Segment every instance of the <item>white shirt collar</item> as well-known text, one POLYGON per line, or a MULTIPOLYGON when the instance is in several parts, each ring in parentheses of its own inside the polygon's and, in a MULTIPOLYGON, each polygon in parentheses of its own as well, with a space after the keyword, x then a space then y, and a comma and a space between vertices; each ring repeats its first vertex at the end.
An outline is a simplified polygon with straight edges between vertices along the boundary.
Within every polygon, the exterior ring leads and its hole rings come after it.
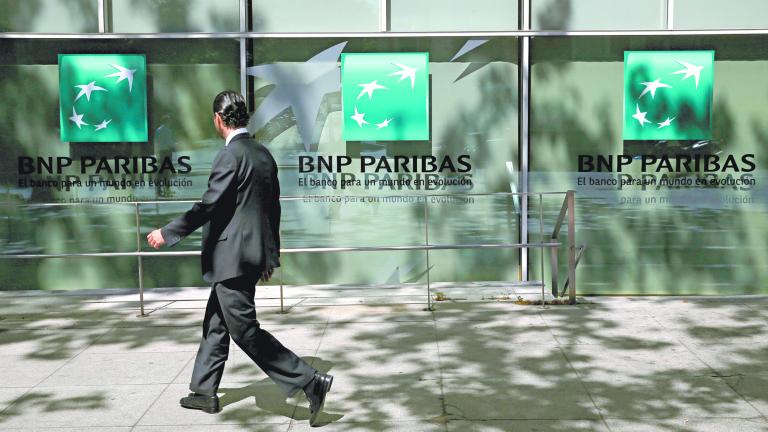
POLYGON ((225 141, 225 146, 229 146, 228 145, 234 137, 238 135, 243 133, 247 133, 248 134, 249 132, 247 128, 238 128, 229 133, 225 141))

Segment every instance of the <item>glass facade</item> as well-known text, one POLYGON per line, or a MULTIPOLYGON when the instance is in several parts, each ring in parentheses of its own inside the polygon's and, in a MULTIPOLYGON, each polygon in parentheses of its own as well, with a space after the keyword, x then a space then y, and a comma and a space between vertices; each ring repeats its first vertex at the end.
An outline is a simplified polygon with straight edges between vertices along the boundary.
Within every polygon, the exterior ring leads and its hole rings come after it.
POLYGON ((518 28, 518 12, 519 6, 517 1, 493 0, 478 0, 470 2, 458 0, 447 1, 435 0, 391 0, 389 4, 391 9, 390 20, 391 31, 406 32, 467 31, 497 31, 514 30, 518 28))
POLYGON ((220 0, 216 1, 204 0, 106 0, 105 4, 107 23, 107 27, 116 33, 199 32, 234 32, 239 30, 239 0, 220 0))
MULTIPOLYGON (((505 196, 475 196, 470 194, 577 190, 577 239, 589 248, 579 266, 579 294, 737 294, 765 292, 767 239, 764 148, 768 127, 761 112, 768 96, 768 34, 675 35, 674 30, 755 29, 768 15, 759 1, 750 6, 714 1, 543 1, 417 2, 373 0, 297 1, 54 0, 22 2, 0 0, 6 11, 0 21, 3 36, 0 40, 0 150, 0 179, 3 196, 0 248, 5 255, 135 252, 137 208, 143 235, 183 210, 203 193, 212 160, 222 144, 211 123, 210 101, 223 88, 244 91, 253 115, 248 129, 270 149, 280 167, 283 248, 401 246, 424 244, 426 219, 430 244, 469 244, 538 241, 541 229, 551 233, 561 200, 523 201, 505 196), (603 187, 580 183, 580 178, 600 178, 611 173, 580 173, 579 156, 637 154, 648 151, 695 153, 691 142, 637 142, 624 140, 624 52, 683 50, 715 50, 711 152, 755 156, 754 185, 747 188, 682 187, 678 188, 603 187), (137 53, 146 55, 149 138, 145 143, 63 143, 59 137, 58 54, 106 54, 137 53), (429 138, 425 141, 345 141, 340 69, 341 55, 349 53, 429 53, 429 138), (154 186, 49 188, 19 183, 22 158, 114 157, 188 160, 190 172, 165 172, 149 176, 173 184, 154 186), (312 185, 315 180, 342 180, 345 175, 382 180, 358 169, 362 158, 433 157, 438 160, 465 154, 471 161, 471 186, 446 186, 429 189, 355 185, 331 187, 312 185), (340 157, 356 161, 338 173, 305 173, 300 168, 301 157, 340 157), (520 11, 529 11, 534 36, 520 33, 520 11), (522 111, 529 115, 528 134, 520 138, 522 111), (522 99, 520 85, 530 86, 530 100, 522 99), (530 41, 530 53, 525 59, 519 46, 530 41), (642 34, 648 30, 670 30, 664 35, 642 34), (580 31, 602 31, 606 34, 579 35, 580 31), (638 34, 611 35, 614 29, 638 34), (55 33, 75 33, 63 39, 55 33)), ((283 255, 284 283, 381 284, 425 281, 428 266, 431 281, 513 281, 527 270, 534 279, 541 279, 540 254, 532 249, 526 262, 515 249, 449 251, 405 251, 301 253, 283 255)), ((137 258, 129 257, 9 258, 0 260, 0 289, 81 289, 137 287, 137 258)), ((143 258, 145 287, 202 285, 196 256, 153 256, 143 258)), ((43 177, 86 182, 95 178, 126 179, 77 162, 72 168, 43 177)), ((201 237, 198 232, 173 251, 198 251, 201 237)), ((393 173, 387 179, 428 178, 427 172, 393 173)), ((636 162, 623 174, 643 177, 636 162)), ((143 175, 128 175, 129 180, 148 180, 143 175)))
POLYGON ((98 32, 98 0, 63 0, 59 1, 39 0, 29 0, 25 1, 13 0, 0 0, 0 32, 40 32, 75 33, 98 32))
POLYGON ((633 0, 533 0, 531 4, 531 14, 532 28, 539 30, 656 30, 665 28, 667 0, 645 0, 640 2, 633 0))
MULTIPOLYGON (((768 250, 768 236, 765 177, 765 119, 763 107, 768 99, 766 36, 621 37, 539 38, 534 41, 532 64, 531 141, 531 190, 577 189, 578 241, 588 246, 588 258, 580 265, 582 291, 612 294, 736 294, 762 291, 761 282, 768 278, 768 267, 761 258, 768 250), (712 139, 705 143, 714 154, 756 155, 755 186, 714 188, 707 186, 662 187, 658 186, 619 188, 578 184, 578 156, 592 154, 614 155, 633 152, 629 142, 622 140, 624 57, 625 50, 715 50, 712 120, 712 139)), ((653 144, 669 154, 692 153, 696 144, 668 141, 653 144)), ((632 164, 626 175, 642 177, 639 164, 632 164)), ((546 210, 551 214, 560 210, 554 207, 546 210)))

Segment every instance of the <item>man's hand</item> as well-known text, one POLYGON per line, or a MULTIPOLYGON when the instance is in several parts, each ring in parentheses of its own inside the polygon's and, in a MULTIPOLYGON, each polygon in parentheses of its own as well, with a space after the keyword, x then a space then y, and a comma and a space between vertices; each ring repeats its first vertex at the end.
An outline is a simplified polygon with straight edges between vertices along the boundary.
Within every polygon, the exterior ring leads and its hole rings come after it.
POLYGON ((271 277, 274 271, 274 269, 270 269, 262 272, 261 279, 262 281, 267 282, 271 277))
POLYGON ((148 234, 147 237, 148 244, 152 247, 158 249, 167 243, 163 237, 160 229, 156 229, 148 234))

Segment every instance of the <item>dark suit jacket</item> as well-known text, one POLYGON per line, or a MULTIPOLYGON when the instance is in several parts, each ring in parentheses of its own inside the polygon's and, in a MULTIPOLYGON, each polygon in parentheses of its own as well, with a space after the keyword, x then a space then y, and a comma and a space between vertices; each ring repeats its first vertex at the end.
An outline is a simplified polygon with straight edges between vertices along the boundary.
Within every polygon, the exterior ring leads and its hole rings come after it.
POLYGON ((280 250, 279 227, 281 212, 279 197, 280 191, 275 160, 267 149, 244 133, 233 137, 228 146, 221 149, 214 160, 208 183, 208 190, 204 193, 201 202, 197 203, 187 212, 173 220, 161 229, 167 245, 172 246, 203 225, 202 262, 203 279, 212 283, 244 275, 259 275, 263 271, 278 267, 280 250))

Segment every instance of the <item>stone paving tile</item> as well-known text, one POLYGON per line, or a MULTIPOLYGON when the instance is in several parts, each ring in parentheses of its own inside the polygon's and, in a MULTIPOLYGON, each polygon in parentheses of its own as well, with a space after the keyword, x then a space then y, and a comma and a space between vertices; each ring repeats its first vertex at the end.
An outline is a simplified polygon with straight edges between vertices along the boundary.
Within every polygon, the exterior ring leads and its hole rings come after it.
POLYGON ((567 345, 560 347, 570 363, 579 374, 583 380, 593 382, 611 382, 629 385, 633 383, 646 383, 650 380, 656 380, 666 377, 691 376, 713 376, 713 371, 693 353, 681 345, 662 346, 658 348, 636 347, 629 345, 625 348, 606 348, 589 345, 567 345))
POLYGON ((189 326, 179 327, 153 326, 155 327, 119 327, 113 328, 96 340, 83 352, 88 354, 97 353, 128 353, 197 352, 202 332, 201 328, 194 328, 189 326))
POLYGON ((502 432, 507 432, 511 431, 518 432, 610 432, 602 421, 598 420, 504 420, 472 421, 452 420, 447 423, 447 430, 450 432, 493 432, 497 431, 502 432))
POLYGON ((27 392, 31 388, 19 387, 12 387, 8 388, 0 388, 0 412, 7 408, 13 401, 27 392))
POLYGON ((46 330, 57 331, 73 329, 94 329, 100 331, 106 331, 110 328, 117 326, 124 321, 117 319, 113 320, 109 319, 90 319, 87 317, 50 317, 36 316, 38 317, 20 318, 11 318, 3 319, 0 316, 0 329, 9 330, 17 330, 40 331, 46 330))
POLYGON ((83 329, 73 329, 34 329, 12 330, 0 330, 0 351, 4 355, 11 355, 24 356, 28 358, 45 360, 66 359, 79 352, 106 333, 108 329, 87 328, 83 329))
POLYGON ((761 322, 760 318, 749 308, 743 305, 733 304, 705 303, 690 303, 681 301, 675 304, 661 305, 649 308, 647 312, 666 328, 684 329, 697 326, 714 327, 729 327, 761 322))
POLYGON ((608 324, 604 322, 579 327, 561 328, 552 328, 551 330, 557 342, 563 345, 575 344, 586 345, 599 345, 609 348, 637 346, 659 347, 677 344, 680 342, 673 335, 668 333, 662 326, 649 323, 647 325, 634 327, 628 324, 608 324))
POLYGON ((432 350, 436 348, 436 336, 434 322, 428 321, 424 322, 408 321, 410 322, 350 323, 329 323, 325 330, 320 350, 327 353, 331 351, 342 352, 374 350, 385 350, 394 353, 402 353, 415 351, 432 350))
POLYGON ((686 344, 707 345, 735 345, 755 347, 768 347, 768 323, 762 323, 746 322, 739 325, 719 326, 720 325, 711 326, 695 325, 684 328, 679 328, 665 329, 664 332, 686 344))
POLYGON ((40 384, 44 386, 104 385, 149 384, 171 383, 195 354, 189 352, 169 353, 129 353, 85 353, 81 354, 65 365, 40 384))
POLYGON ((434 316, 437 321, 493 321, 495 320, 504 321, 515 318, 520 318, 528 316, 535 320, 539 315, 541 308, 534 306, 524 306, 518 305, 512 302, 440 302, 435 304, 434 316))
POLYGON ((414 381, 425 380, 433 380, 439 378, 440 374, 437 349, 404 350, 404 352, 393 352, 383 349, 348 351, 340 351, 333 348, 327 349, 322 346, 315 356, 318 360, 314 366, 319 370, 332 374, 338 382, 346 381, 353 382, 357 380, 390 378, 400 380, 410 379, 414 381))
POLYGON ((362 423, 341 421, 330 423, 321 424, 321 429, 316 428, 309 425, 308 421, 291 422, 289 432, 305 432, 321 430, 326 431, 360 432, 379 431, 406 432, 445 432, 445 425, 439 423, 427 421, 399 421, 381 422, 375 421, 362 423))
POLYGON ((562 375, 560 371, 553 370, 550 375, 537 377, 526 374, 509 378, 501 373, 498 378, 484 377, 480 379, 473 377, 468 377, 443 380, 443 393, 447 412, 451 420, 485 420, 562 419, 595 420, 599 418, 598 412, 582 384, 578 379, 569 375, 562 375))
MULTIPOLYGON (((0 317, 7 319, 37 319, 60 318, 98 319, 111 320, 126 319, 137 316, 140 311, 137 303, 133 302, 95 301, 86 297, 56 295, 44 298, 36 297, 5 297, 0 305, 0 317)), ((150 310, 162 307, 170 302, 145 302, 145 309, 150 310)))
MULTIPOLYGON (((425 305, 421 304, 394 304, 392 305, 357 305, 322 307, 315 308, 316 311, 322 311, 323 315, 327 316, 328 320, 333 323, 354 322, 362 323, 371 322, 389 322, 412 321, 434 321, 432 312, 424 310, 425 305)), ((303 313, 304 308, 297 309, 297 313, 303 313)))
POLYGON ((768 423, 763 419, 713 418, 678 418, 671 420, 627 420, 606 418, 606 422, 612 431, 617 432, 764 432, 768 431, 768 423))
POLYGON ((183 425, 179 426, 169 425, 137 426, 130 431, 135 432, 251 432, 255 431, 262 432, 283 432, 287 431, 288 425, 284 423, 280 424, 270 423, 263 423, 259 424, 254 424, 236 425, 232 424, 216 425, 207 424, 199 425, 183 425))
POLYGON ((514 345, 540 344, 557 345, 557 341, 548 327, 538 315, 517 320, 513 319, 498 321, 477 321, 461 323, 438 320, 436 324, 436 337, 441 350, 446 352, 450 350, 463 351, 470 349, 481 349, 485 346, 503 345, 507 346, 514 345))
POLYGON ((440 366, 443 378, 476 377, 486 378, 496 376, 500 379, 514 380, 515 377, 528 376, 541 379, 555 373, 560 376, 567 375, 572 378, 576 378, 575 372, 558 346, 551 344, 512 344, 492 340, 481 346, 478 342, 463 346, 459 344, 451 345, 452 349, 446 349, 441 342, 440 349, 440 366))
MULTIPOLYGON (((380 305, 300 306, 283 315, 274 308, 259 308, 259 320, 290 348, 336 378, 323 415, 326 430, 503 430, 526 431, 605 430, 598 414, 608 416, 612 430, 704 430, 763 430, 767 407, 768 314, 753 303, 703 300, 600 298, 593 304, 545 308, 502 302, 438 302, 434 312, 422 311, 423 305, 380 305)), ((27 308, 34 318, 0 320, 0 354, 0 400, 16 400, 0 417, 0 429, 68 428, 81 431, 94 427, 130 427, 146 412, 136 430, 307 430, 308 408, 303 394, 286 400, 272 382, 235 346, 219 393, 226 409, 215 416, 179 408, 178 399, 185 395, 199 338, 203 309, 173 308, 168 305, 141 319, 130 315, 134 310, 105 302, 88 302, 83 316, 64 317, 71 304, 42 301, 27 308), (44 309, 60 307, 54 317, 42 315, 44 309), (131 412, 117 405, 124 401, 137 409, 131 412), (22 393, 48 376, 44 385, 22 393), (85 348, 71 363, 65 361, 85 348), (86 420, 75 424, 78 414, 86 420)))
POLYGON ((7 428, 3 430, 12 431, 37 432, 129 432, 133 429, 130 427, 78 427, 68 428, 50 427, 32 428, 23 427, 19 428, 7 428))
POLYGON ((37 387, 18 399, 0 415, 0 430, 8 428, 20 428, 27 429, 55 427, 82 429, 93 427, 133 426, 161 392, 166 385, 121 385, 119 386, 71 386, 37 387))
POLYGON ((219 395, 223 410, 217 414, 210 414, 199 411, 182 408, 179 404, 179 399, 189 393, 188 389, 186 384, 171 384, 162 393, 158 399, 144 415, 139 422, 138 426, 170 426, 191 425, 199 427, 205 425, 260 425, 265 423, 283 425, 286 431, 295 407, 295 402, 291 400, 287 401, 275 384, 268 382, 246 385, 229 383, 225 381, 221 383, 219 395))
POLYGON ((33 387, 45 379, 65 364, 70 359, 36 359, 25 356, 12 356, 0 355, 0 386, 7 387, 33 387))
POLYGON ((114 322, 113 327, 140 328, 138 327, 150 328, 163 326, 168 327, 195 327, 200 328, 204 315, 205 310, 203 308, 197 309, 169 309, 165 308, 153 311, 148 311, 148 315, 141 317, 133 316, 114 322))
MULTIPOLYGON (((388 378, 350 379, 334 379, 331 391, 328 395, 323 413, 319 419, 323 422, 334 422, 380 423, 408 421, 429 421, 442 418, 441 392, 439 380, 414 380, 410 378, 388 378)), ((295 398, 299 404, 293 417, 299 424, 309 418, 308 402, 302 393, 295 398)))
POLYGON ((725 381, 739 394, 743 397, 756 409, 765 417, 768 418, 768 372, 762 375, 738 375, 726 378, 725 381))
POLYGON ((768 341, 764 341, 767 343, 758 344, 748 344, 714 343, 705 345, 695 344, 686 344, 687 348, 692 352, 711 368, 721 375, 728 376, 742 374, 761 374, 768 373, 768 341))
POLYGON ((659 375, 649 378, 643 382, 624 383, 618 382, 585 380, 584 384, 604 417, 631 419, 655 419, 659 420, 704 417, 717 417, 750 418, 757 417, 761 414, 735 392, 721 378, 659 375))

